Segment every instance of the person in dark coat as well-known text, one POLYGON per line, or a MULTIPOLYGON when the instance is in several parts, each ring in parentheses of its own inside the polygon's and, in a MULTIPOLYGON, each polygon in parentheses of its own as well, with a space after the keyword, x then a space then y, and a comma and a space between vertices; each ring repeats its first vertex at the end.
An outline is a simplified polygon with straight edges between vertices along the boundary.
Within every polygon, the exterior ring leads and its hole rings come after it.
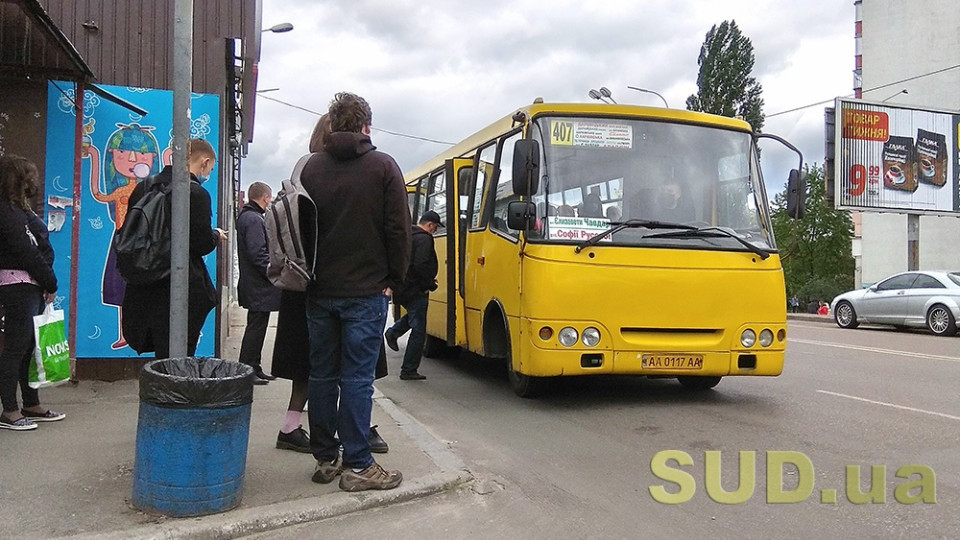
MULTIPOLYGON (((306 293, 282 289, 271 367, 271 375, 292 381, 291 394, 283 424, 278 434, 276 447, 306 453, 312 453, 310 437, 300 423, 303 410, 308 398, 308 386, 310 370, 309 345, 309 333, 306 320, 306 293)), ((309 145, 310 154, 322 151, 324 141, 330 130, 329 117, 324 113, 315 126, 309 145)), ((373 453, 387 453, 389 449, 387 442, 378 434, 377 425, 371 425, 368 442, 373 453)), ((381 345, 380 356, 377 363, 375 378, 380 379, 388 374, 385 348, 381 345)), ((312 227, 312 223, 301 223, 301 229, 312 227)))
MULTIPOLYGON (((217 294, 203 260, 204 256, 212 252, 219 243, 226 240, 226 233, 221 229, 211 227, 212 212, 210 194, 202 187, 199 179, 208 177, 216 164, 216 156, 211 144, 202 139, 190 139, 188 147, 188 167, 191 179, 190 186, 189 258, 188 267, 188 316, 187 355, 194 356, 202 327, 207 316, 217 303, 217 294)), ((131 348, 141 354, 154 351, 157 358, 169 358, 170 278, 144 285, 127 284, 123 304, 123 334, 131 348)), ((157 182, 171 184, 173 173, 172 166, 167 166, 155 177, 157 182)), ((133 208, 144 194, 143 182, 130 194, 129 207, 133 208)))
POLYGON ((239 355, 239 361, 252 367, 255 373, 254 384, 265 384, 276 377, 264 373, 261 364, 261 353, 271 312, 279 310, 281 290, 273 286, 267 276, 267 268, 270 259, 264 221, 264 212, 272 198, 271 188, 267 184, 260 182, 255 182, 248 187, 248 201, 237 217, 237 246, 239 262, 238 300, 240 306, 247 309, 247 322, 239 355))
POLYGON ((67 415, 51 411, 41 406, 38 391, 30 387, 28 381, 28 369, 35 345, 33 317, 43 312, 45 305, 54 301, 59 286, 53 270, 54 253, 48 239, 47 227, 31 208, 30 200, 37 193, 38 173, 35 165, 24 157, 8 154, 0 157, 0 306, 4 315, 4 338, 0 361, 0 402, 2 409, 0 416, 0 429, 23 431, 37 429, 37 422, 61 421, 67 415), (18 407, 17 386, 21 393, 23 408, 18 407))
POLYGON ((307 295, 306 309, 310 340, 309 421, 317 464, 312 481, 329 484, 339 475, 341 490, 394 489, 402 482, 402 474, 397 470, 386 471, 370 455, 369 434, 375 369, 382 344, 390 293, 402 282, 409 261, 410 243, 410 217, 402 174, 394 158, 376 150, 370 139, 372 113, 366 101, 353 93, 337 93, 328 110, 331 129, 323 150, 310 157, 302 171, 302 185, 317 206, 317 265, 307 295), (343 444, 342 460, 338 448, 343 444))
POLYGON ((395 351, 399 350, 397 339, 409 330, 411 334, 406 347, 400 374, 401 380, 423 380, 427 378, 418 371, 426 338, 426 318, 429 301, 429 292, 437 289, 436 278, 438 270, 438 262, 435 251, 433 236, 439 228, 444 226, 438 213, 431 209, 423 214, 417 226, 412 227, 412 242, 411 261, 403 283, 394 293, 394 301, 405 308, 406 312, 384 335, 387 344, 395 351))

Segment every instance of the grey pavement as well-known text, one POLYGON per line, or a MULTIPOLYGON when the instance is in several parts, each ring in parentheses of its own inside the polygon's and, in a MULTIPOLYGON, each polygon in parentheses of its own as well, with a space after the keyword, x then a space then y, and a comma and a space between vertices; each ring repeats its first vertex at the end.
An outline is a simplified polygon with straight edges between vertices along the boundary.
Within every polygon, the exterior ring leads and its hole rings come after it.
MULTIPOLYGON (((315 463, 311 455, 276 449, 274 444, 286 410, 291 382, 278 379, 265 386, 255 386, 242 502, 236 510, 199 518, 169 518, 140 512, 130 505, 139 401, 137 381, 103 382, 87 380, 40 391, 43 404, 68 415, 65 421, 45 424, 30 433, 0 432, 0 451, 4 465, 0 470, 0 538, 232 538, 326 518, 439 493, 473 480, 466 467, 445 443, 438 440, 418 422, 378 390, 374 397, 373 421, 390 447, 389 453, 374 456, 385 468, 402 470, 405 479, 398 489, 379 492, 342 493, 335 482, 324 486, 310 481, 315 463)), ((227 359, 237 359, 244 318, 243 309, 232 307, 231 331, 222 356, 227 359)), ((264 348, 264 367, 268 370, 274 330, 272 324, 264 348)), ((400 358, 397 354, 389 358, 391 377, 398 377, 400 358)))

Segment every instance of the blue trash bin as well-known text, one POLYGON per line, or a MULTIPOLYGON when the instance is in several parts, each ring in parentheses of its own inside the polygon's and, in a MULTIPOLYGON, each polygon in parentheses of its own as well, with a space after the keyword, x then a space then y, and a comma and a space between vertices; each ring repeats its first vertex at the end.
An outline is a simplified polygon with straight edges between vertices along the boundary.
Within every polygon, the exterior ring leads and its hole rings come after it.
POLYGON ((239 505, 242 497, 253 392, 253 371, 250 366, 216 358, 176 358, 155 360, 144 365, 140 379, 140 400, 132 500, 134 507, 144 511, 177 517, 199 516, 227 511, 239 505))

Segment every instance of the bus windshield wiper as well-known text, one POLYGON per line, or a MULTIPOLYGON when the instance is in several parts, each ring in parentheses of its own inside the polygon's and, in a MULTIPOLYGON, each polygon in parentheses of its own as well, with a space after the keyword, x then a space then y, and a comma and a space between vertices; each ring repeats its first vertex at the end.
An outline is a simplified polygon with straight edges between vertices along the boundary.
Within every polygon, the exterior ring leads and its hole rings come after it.
POLYGON ((751 251, 759 256, 764 260, 770 256, 770 252, 746 240, 724 228, 716 227, 707 227, 699 228, 693 227, 690 229, 677 231, 657 233, 647 235, 643 238, 685 237, 708 236, 722 236, 731 238, 737 241, 751 251))
POLYGON ((675 223, 636 219, 632 219, 624 222, 611 222, 612 227, 580 243, 575 249, 575 253, 580 253, 583 249, 596 244, 604 238, 622 230, 628 228, 669 229, 681 229, 685 231, 697 231, 699 227, 675 223))

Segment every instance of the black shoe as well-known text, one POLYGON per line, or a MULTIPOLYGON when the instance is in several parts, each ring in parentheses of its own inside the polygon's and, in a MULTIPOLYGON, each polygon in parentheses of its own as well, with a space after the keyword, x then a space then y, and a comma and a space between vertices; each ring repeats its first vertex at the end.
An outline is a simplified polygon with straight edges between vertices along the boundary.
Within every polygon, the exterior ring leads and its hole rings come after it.
POLYGON ((310 441, 308 433, 300 425, 297 429, 289 433, 279 432, 277 437, 276 448, 292 450, 297 452, 306 453, 311 453, 310 441))
POLYGON ((400 373, 400 380, 425 380, 426 378, 425 376, 416 372, 410 373, 400 373))
POLYGON ((261 379, 255 376, 253 379, 253 384, 256 385, 265 385, 269 384, 269 380, 261 379))
POLYGON ((262 371, 262 369, 255 369, 255 374, 257 378, 267 381, 271 381, 276 379, 277 377, 267 374, 262 371))
POLYGON ((370 429, 368 441, 370 446, 370 451, 373 453, 388 453, 389 448, 387 443, 385 441, 379 434, 377 430, 378 425, 372 425, 370 429))
POLYGON ((397 338, 390 330, 387 330, 384 335, 385 340, 387 345, 394 351, 399 351, 399 348, 397 338))

